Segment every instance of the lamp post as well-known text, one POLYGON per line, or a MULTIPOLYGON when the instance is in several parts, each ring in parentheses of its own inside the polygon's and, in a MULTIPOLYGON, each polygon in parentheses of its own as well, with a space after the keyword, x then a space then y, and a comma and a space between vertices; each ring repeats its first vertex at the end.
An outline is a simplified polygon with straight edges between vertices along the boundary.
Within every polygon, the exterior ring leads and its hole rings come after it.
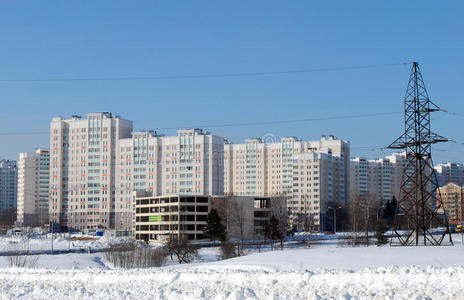
POLYGON ((53 243, 54 227, 54 220, 52 219, 51 223, 50 221, 51 237, 51 253, 53 256, 53 243))
POLYGON ((342 208, 341 206, 335 207, 330 207, 329 205, 328 209, 333 209, 334 213, 334 234, 336 234, 336 211, 337 209, 341 209, 342 208))
POLYGON ((384 210, 385 206, 386 205, 383 205, 379 207, 377 211, 377 223, 379 220, 379 215, 383 208, 384 210))

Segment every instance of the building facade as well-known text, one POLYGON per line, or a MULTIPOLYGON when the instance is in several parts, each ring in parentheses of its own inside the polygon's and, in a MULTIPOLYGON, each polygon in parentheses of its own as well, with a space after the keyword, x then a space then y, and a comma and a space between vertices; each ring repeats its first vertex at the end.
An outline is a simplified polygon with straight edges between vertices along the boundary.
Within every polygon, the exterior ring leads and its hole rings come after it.
POLYGON ((338 139, 333 136, 324 136, 318 141, 302 141, 294 137, 282 138, 280 142, 267 143, 259 139, 247 139, 244 144, 224 144, 224 192, 231 195, 246 196, 285 196, 287 200, 287 207, 291 223, 293 218, 297 215, 307 211, 315 215, 322 230, 325 224, 321 221, 330 202, 345 203, 349 196, 349 164, 350 146, 348 141, 338 139))
POLYGON ((369 160, 360 157, 352 158, 350 162, 350 181, 351 185, 350 192, 352 197, 374 197, 382 204, 392 200, 394 196, 398 201, 405 164, 406 153, 396 153, 379 159, 369 160))
POLYGON ((58 224, 61 229, 70 227, 81 230, 85 229, 114 228, 114 217, 116 188, 115 184, 116 168, 118 162, 116 158, 119 140, 131 136, 132 128, 132 121, 126 120, 107 112, 102 113, 89 113, 85 119, 77 115, 69 119, 53 118, 50 127, 50 196, 49 207, 50 217, 56 227, 58 224))
POLYGON ((49 209, 49 164, 50 158, 48 149, 36 149, 36 152, 30 152, 20 153, 18 163, 18 186, 17 209, 17 221, 19 225, 26 226, 41 226, 47 224, 49 219, 48 213, 49 209))
MULTIPOLYGON (((321 230, 325 229, 324 223, 329 205, 333 201, 338 198, 333 194, 340 191, 334 190, 334 178, 340 178, 339 169, 342 164, 336 161, 337 157, 332 157, 330 149, 324 152, 320 151, 314 151, 303 153, 295 154, 293 162, 293 182, 292 199, 287 202, 294 217, 296 217, 302 214, 313 215, 315 227, 321 230)), ((294 218, 290 218, 290 222, 293 223, 294 218)), ((293 228, 293 224, 289 225, 293 228)))
POLYGON ((287 228, 287 209, 286 205, 287 201, 285 197, 246 196, 211 196, 211 209, 216 209, 221 219, 223 224, 226 228, 228 238, 238 240, 255 240, 264 239, 265 235, 265 229, 272 215, 285 225, 285 231, 287 228))
POLYGON ((446 185, 449 183, 454 183, 460 186, 464 185, 464 164, 454 163, 449 162, 447 163, 439 164, 434 167, 437 175, 438 182, 438 186, 441 187, 446 185))
POLYGON ((135 239, 150 242, 166 242, 170 237, 183 238, 194 241, 201 241, 207 239, 202 230, 207 223, 207 215, 213 208, 217 210, 226 229, 228 238, 233 239, 254 240, 258 238, 264 239, 264 230, 272 215, 284 218, 280 220, 285 224, 287 215, 285 201, 282 197, 229 196, 215 196, 181 195, 151 196, 146 192, 135 192, 134 219, 134 233, 135 239))
POLYGON ((0 160, 0 212, 12 212, 12 213, 16 210, 17 200, 17 165, 16 161, 4 160, 0 160))
POLYGON ((183 238, 190 240, 204 240, 205 238, 203 231, 204 226, 206 225, 207 217, 210 208, 211 198, 207 196, 180 195, 160 196, 145 196, 139 193, 140 196, 135 197, 133 228, 135 228, 134 235, 136 240, 163 242, 167 241, 170 237, 174 236, 178 239, 183 238))
POLYGON ((178 131, 176 136, 168 136, 160 135, 155 132, 133 132, 131 138, 120 139, 117 156, 118 161, 115 178, 117 190, 116 195, 116 229, 125 230, 131 230, 132 223, 127 221, 132 219, 133 208, 132 193, 139 191, 149 191, 153 196, 170 195, 222 195, 224 191, 224 172, 222 158, 224 143, 224 138, 205 132, 200 129, 187 129, 178 131))
POLYGON ((441 196, 441 201, 449 219, 449 223, 452 225, 463 224, 464 216, 463 211, 464 213, 464 189, 463 187, 453 183, 449 183, 439 188, 439 193, 436 194, 439 199, 441 196))

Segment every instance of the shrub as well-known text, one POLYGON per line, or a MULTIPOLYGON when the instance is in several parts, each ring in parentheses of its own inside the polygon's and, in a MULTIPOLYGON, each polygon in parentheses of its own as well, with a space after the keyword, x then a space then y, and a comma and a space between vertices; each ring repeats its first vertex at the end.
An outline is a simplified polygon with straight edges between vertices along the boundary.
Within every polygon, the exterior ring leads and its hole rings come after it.
POLYGON ((225 241, 221 243, 220 247, 221 251, 221 255, 222 259, 227 259, 231 258, 236 257, 235 247, 233 243, 229 241, 225 241))
POLYGON ((154 248, 148 246, 144 247, 140 245, 137 245, 133 242, 126 243, 120 244, 110 246, 106 253, 106 257, 107 261, 111 263, 115 268, 122 268, 126 269, 135 268, 140 268, 159 267, 164 265, 166 260, 167 254, 166 250, 163 248, 154 248))

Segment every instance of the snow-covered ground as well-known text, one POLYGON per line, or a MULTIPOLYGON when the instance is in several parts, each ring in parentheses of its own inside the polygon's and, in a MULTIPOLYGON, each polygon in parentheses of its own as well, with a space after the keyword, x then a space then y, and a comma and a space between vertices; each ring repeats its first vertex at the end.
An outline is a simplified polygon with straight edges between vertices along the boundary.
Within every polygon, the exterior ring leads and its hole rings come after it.
POLYGON ((415 267, 368 269, 353 272, 344 270, 336 271, 284 271, 251 267, 239 267, 232 265, 232 268, 227 266, 212 266, 172 269, 150 269, 121 271, 93 269, 84 271, 78 270, 64 270, 58 271, 44 270, 0 269, 0 292, 3 298, 44 299, 160 299, 318 299, 364 299, 368 298, 389 299, 462 299, 464 276, 464 268, 419 268, 415 267))
POLYGON ((161 268, 122 270, 114 270, 105 266, 104 254, 89 254, 41 255, 36 269, 0 268, 0 298, 46 299, 143 299, 307 299, 364 299, 368 298, 389 299, 464 299, 464 247, 457 245, 453 247, 316 247, 308 249, 292 249, 253 254, 228 260, 217 261, 218 248, 205 248, 200 251, 204 261, 210 262, 176 265, 161 268), (47 265, 49 269, 40 269, 47 265))
POLYGON ((267 252, 259 254, 253 254, 218 262, 211 265, 227 265, 231 264, 243 266, 259 266, 277 270, 298 271, 309 269, 314 271, 318 269, 341 270, 357 270, 367 268, 377 268, 393 266, 408 267, 406 266, 426 267, 430 266, 439 267, 447 267, 464 266, 464 247, 459 246, 441 247, 389 247, 391 246, 377 247, 374 246, 370 247, 320 247, 312 249, 293 249, 282 251, 267 252))
MULTIPOLYGON (((53 241, 53 249, 56 250, 81 249, 86 249, 90 248, 93 250, 97 250, 108 247, 113 243, 121 242, 129 238, 112 238, 89 236, 77 234, 71 235, 72 240, 69 240, 67 234, 55 234, 53 241)), ((51 235, 33 235, 28 238, 21 236, 0 236, 0 251, 28 250, 32 252, 43 251, 50 251, 52 246, 51 235)))

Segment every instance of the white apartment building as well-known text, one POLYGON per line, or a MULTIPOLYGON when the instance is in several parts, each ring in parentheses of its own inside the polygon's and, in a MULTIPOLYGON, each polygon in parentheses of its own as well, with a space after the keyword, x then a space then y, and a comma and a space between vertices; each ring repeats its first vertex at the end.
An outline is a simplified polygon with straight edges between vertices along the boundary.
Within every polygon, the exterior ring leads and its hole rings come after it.
POLYGON ((224 193, 241 196, 271 196, 282 195, 287 197, 287 207, 291 221, 293 216, 306 210, 310 207, 309 211, 318 216, 318 221, 326 211, 329 202, 333 201, 343 203, 348 200, 349 184, 349 157, 350 149, 349 142, 338 139, 333 136, 324 136, 318 141, 302 141, 294 137, 282 138, 280 142, 266 143, 259 139, 247 139, 244 144, 225 144, 224 149, 224 193))
POLYGON ((4 160, 0 160, 0 212, 12 211, 16 209, 17 199, 17 165, 16 161, 4 160))
POLYGON ((53 118, 50 127, 50 184, 51 194, 49 204, 50 217, 54 223, 62 228, 88 229, 107 228, 114 228, 115 199, 116 193, 115 181, 117 161, 117 151, 120 138, 130 138, 132 130, 132 121, 126 120, 107 112, 87 114, 87 120, 77 115, 67 120, 59 117, 53 118))
POLYGON ((441 187, 447 185, 448 183, 452 183, 456 184, 460 186, 464 186, 464 164, 454 163, 449 162, 436 165, 434 168, 436 172, 438 180, 438 186, 441 187))
POLYGON ((337 158, 333 158, 330 152, 312 151, 313 152, 299 153, 294 155, 293 160, 293 180, 292 198, 287 204, 294 216, 301 214, 311 214, 314 218, 314 223, 320 230, 324 229, 323 223, 327 213, 328 204, 334 200, 333 182, 332 179, 337 176, 333 174, 336 167, 332 160, 337 158))
POLYGON ((379 159, 369 160, 360 157, 352 158, 350 162, 350 180, 351 190, 350 192, 352 197, 363 197, 372 196, 384 203, 391 200, 394 196, 398 201, 402 177, 404 170, 405 160, 406 154, 404 153, 396 153, 379 159))
POLYGON ((131 138, 120 139, 117 156, 118 163, 116 170, 116 205, 115 209, 116 217, 116 229, 131 230, 131 223, 133 211, 133 200, 132 193, 139 191, 149 191, 153 196, 170 195, 222 195, 224 187, 224 173, 222 157, 225 138, 205 132, 200 129, 177 130, 177 136, 168 136, 160 135, 155 132, 133 132, 131 138))
POLYGON ((19 153, 18 168, 18 186, 17 209, 17 223, 24 226, 40 226, 48 223, 49 199, 49 149, 38 149, 34 152, 19 153))

